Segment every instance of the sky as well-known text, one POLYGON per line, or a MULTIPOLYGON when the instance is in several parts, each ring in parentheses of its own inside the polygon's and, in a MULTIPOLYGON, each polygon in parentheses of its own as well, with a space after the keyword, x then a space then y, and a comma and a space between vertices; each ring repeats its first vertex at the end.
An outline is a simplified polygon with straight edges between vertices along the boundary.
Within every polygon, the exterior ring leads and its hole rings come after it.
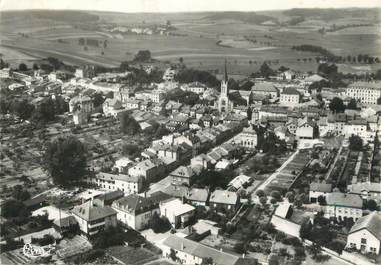
POLYGON ((127 12, 185 12, 208 11, 249 11, 272 10, 296 8, 333 8, 356 7, 381 7, 381 0, 264 0, 196 0, 0 0, 0 10, 41 9, 65 9, 88 10, 127 12))

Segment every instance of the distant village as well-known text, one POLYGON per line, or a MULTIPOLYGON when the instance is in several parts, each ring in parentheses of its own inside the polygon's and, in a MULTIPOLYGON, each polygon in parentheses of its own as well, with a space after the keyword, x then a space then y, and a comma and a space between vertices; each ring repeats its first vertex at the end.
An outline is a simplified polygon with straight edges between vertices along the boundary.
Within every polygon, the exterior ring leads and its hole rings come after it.
MULTIPOLYGON (((274 70, 264 62, 258 72, 240 81, 232 80, 229 60, 221 61, 222 74, 217 78, 208 72, 186 68, 186 61, 161 70, 148 62, 139 68, 127 63, 116 69, 103 69, 90 65, 63 70, 63 63, 51 57, 49 61, 61 66, 48 69, 36 64, 31 70, 24 65, 12 70, 4 61, 0 70, 1 90, 0 106, 1 140, 1 256, 11 264, 30 264, 34 262, 81 264, 164 264, 214 264, 218 265, 299 264, 309 260, 318 263, 330 260, 331 264, 373 264, 381 262, 381 82, 371 78, 347 78, 345 85, 337 82, 338 70, 323 61, 315 73, 304 73, 285 68, 274 70)), ((152 30, 115 28, 111 31, 153 34, 152 30)), ((153 31, 159 34, 166 34, 168 26, 153 31)))

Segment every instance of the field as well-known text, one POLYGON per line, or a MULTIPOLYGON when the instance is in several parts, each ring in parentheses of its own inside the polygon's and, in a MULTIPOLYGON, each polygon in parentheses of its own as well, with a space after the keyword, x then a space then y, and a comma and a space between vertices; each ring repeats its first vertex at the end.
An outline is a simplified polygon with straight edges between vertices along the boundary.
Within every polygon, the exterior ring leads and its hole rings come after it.
MULTIPOLYGON (((31 64, 36 59, 51 56, 57 57, 66 62, 77 65, 88 64, 96 64, 108 67, 118 66, 121 61, 130 60, 138 50, 149 49, 155 59, 169 62, 177 62, 181 56, 187 66, 208 70, 222 70, 223 61, 226 57, 230 64, 229 71, 238 75, 246 75, 257 70, 263 61, 271 61, 272 67, 277 68, 283 65, 299 70, 315 71, 317 66, 315 60, 303 62, 303 58, 313 58, 319 54, 291 51, 292 45, 308 44, 319 45, 341 56, 364 54, 381 57, 381 36, 376 18, 363 16, 354 17, 345 14, 328 20, 322 15, 309 17, 297 25, 266 23, 251 23, 230 15, 225 17, 223 13, 197 13, 151 14, 147 16, 140 14, 129 14, 105 12, 84 12, 82 20, 74 14, 65 15, 64 13, 50 14, 48 10, 37 14, 20 11, 0 16, 0 52, 15 67, 22 61, 31 64), (110 29, 117 26, 142 27, 165 24, 168 19, 175 28, 172 35, 146 35, 113 33, 110 29), (89 38, 108 42, 107 48, 79 45, 78 38, 89 38), (333 25, 350 25, 358 23, 371 25, 366 27, 351 27, 323 34, 317 31, 323 27, 329 28, 333 25)), ((373 71, 381 65, 358 65, 346 64, 339 67, 344 71, 373 71)), ((286 21, 291 18, 285 12, 275 11, 264 15, 278 21, 286 21)))

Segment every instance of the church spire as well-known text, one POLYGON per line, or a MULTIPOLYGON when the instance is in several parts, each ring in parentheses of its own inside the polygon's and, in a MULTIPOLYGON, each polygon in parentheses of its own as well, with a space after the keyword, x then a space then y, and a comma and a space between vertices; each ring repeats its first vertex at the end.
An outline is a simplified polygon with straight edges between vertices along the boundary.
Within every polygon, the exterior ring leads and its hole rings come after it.
POLYGON ((227 67, 227 59, 225 58, 224 73, 224 81, 227 82, 228 82, 228 78, 227 67))

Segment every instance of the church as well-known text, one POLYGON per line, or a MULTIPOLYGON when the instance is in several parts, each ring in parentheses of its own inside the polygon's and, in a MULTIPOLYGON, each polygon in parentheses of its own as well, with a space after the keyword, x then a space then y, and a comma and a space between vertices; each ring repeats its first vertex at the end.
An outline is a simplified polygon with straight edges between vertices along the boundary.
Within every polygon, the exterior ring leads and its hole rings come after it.
POLYGON ((221 92, 218 101, 218 110, 221 114, 225 114, 229 113, 233 111, 233 102, 229 99, 228 82, 227 63, 225 59, 224 76, 224 77, 222 81, 221 82, 221 92))

